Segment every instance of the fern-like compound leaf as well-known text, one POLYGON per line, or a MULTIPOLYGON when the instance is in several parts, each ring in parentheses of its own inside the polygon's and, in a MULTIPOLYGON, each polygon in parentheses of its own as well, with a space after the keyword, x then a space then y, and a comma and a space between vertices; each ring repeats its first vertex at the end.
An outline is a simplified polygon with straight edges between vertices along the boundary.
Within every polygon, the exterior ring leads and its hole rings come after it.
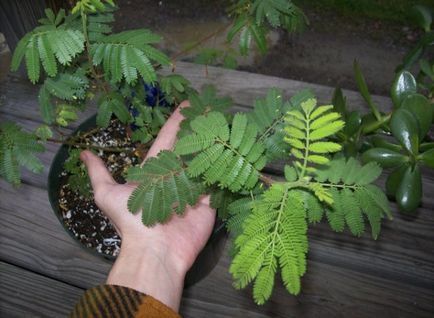
POLYGON ((323 139, 330 137, 340 130, 344 125, 339 114, 335 112, 330 112, 333 106, 316 106, 316 100, 312 98, 301 102, 299 109, 294 109, 287 112, 285 119, 286 125, 284 129, 286 134, 284 139, 292 148, 291 153, 296 159, 300 159, 303 161, 296 161, 296 165, 301 169, 302 176, 307 171, 313 171, 316 169, 308 164, 310 163, 322 165, 329 163, 329 159, 325 154, 336 152, 341 149, 341 145, 331 141, 323 141, 323 139))
POLYGON ((186 135, 191 133, 191 128, 190 123, 197 117, 202 115, 206 115, 212 111, 219 112, 225 112, 232 104, 232 100, 228 97, 219 97, 214 86, 210 85, 203 86, 200 96, 194 92, 190 92, 188 98, 190 102, 190 107, 183 108, 181 111, 185 119, 181 122, 181 128, 178 134, 179 137, 186 135))
POLYGON ((157 157, 148 159, 142 167, 133 167, 128 170, 127 181, 140 183, 129 198, 128 205, 130 212, 135 213, 142 211, 142 220, 145 225, 150 226, 156 223, 164 223, 169 219, 173 212, 179 214, 183 214, 187 205, 194 206, 202 192, 203 188, 201 184, 189 178, 186 173, 181 161, 176 156, 173 152, 167 151, 161 151, 157 157))
MULTIPOLYGON (((380 230, 381 220, 386 216, 390 219, 392 218, 387 198, 380 188, 372 184, 378 177, 381 173, 381 168, 376 164, 370 163, 363 166, 355 159, 338 158, 331 161, 329 165, 321 168, 315 171, 315 179, 321 183, 315 184, 313 181, 309 186, 320 186, 328 189, 332 199, 325 208, 328 221, 333 230, 339 232, 343 231, 346 224, 354 236, 360 236, 364 230, 364 216, 366 216, 371 226, 372 237, 377 240, 380 230)), ((315 195, 320 198, 319 194, 315 191, 315 195)))
POLYGON ((160 41, 160 37, 145 29, 137 29, 139 30, 126 31, 106 36, 100 37, 92 44, 91 49, 93 57, 93 64, 98 65, 102 63, 105 73, 113 82, 119 82, 123 77, 129 85, 137 81, 139 75, 148 83, 156 82, 157 78, 156 73, 151 61, 154 61, 160 64, 166 65, 170 63, 169 58, 165 55, 148 44, 160 41))
POLYGON ((262 197, 254 202, 252 211, 243 224, 243 231, 237 238, 235 243, 238 250, 229 270, 233 276, 236 288, 243 288, 254 280, 253 293, 256 304, 262 304, 270 297, 277 267, 281 268, 282 279, 287 290, 293 294, 298 294, 300 290, 300 278, 306 271, 306 256, 308 245, 306 215, 300 191, 292 189, 284 184, 273 184, 263 195, 262 197))
POLYGON ((121 94, 115 92, 111 92, 111 93, 103 96, 99 99, 98 104, 98 110, 96 120, 97 125, 101 127, 107 127, 113 114, 123 123, 127 123, 130 118, 130 114, 127 109, 125 102, 121 94))
POLYGON ((264 154, 264 147, 261 143, 257 141, 257 131, 254 125, 249 125, 245 114, 236 114, 232 122, 231 129, 223 114, 219 112, 211 112, 204 116, 199 116, 190 123, 192 134, 180 138, 176 145, 175 152, 180 155, 196 154, 194 158, 189 164, 187 171, 190 176, 195 177, 201 175, 207 184, 213 184, 217 183, 220 187, 228 189, 235 192, 242 188, 251 189, 256 185, 259 177, 259 171, 266 165, 266 158, 264 154))
POLYGON ((41 62, 44 69, 49 76, 55 76, 58 70, 56 61, 63 65, 67 65, 80 53, 84 50, 84 36, 79 30, 64 29, 60 27, 50 26, 37 28, 22 38, 18 44, 13 57, 11 65, 12 72, 17 70, 23 57, 25 56, 27 70, 29 79, 34 83, 38 82, 40 75, 40 66, 41 62))
MULTIPOLYGON (((283 102, 283 94, 281 90, 272 87, 267 93, 265 98, 255 100, 253 111, 247 114, 249 121, 255 125, 258 130, 259 140, 264 143, 268 160, 272 160, 284 158, 287 154, 289 150, 289 145, 284 140, 285 134, 283 130, 284 124, 285 113, 298 105, 313 95, 307 91, 302 91, 293 96, 288 102, 283 102)), ((304 132, 299 130, 293 131, 290 133, 297 135, 301 138, 304 136, 304 132)))
POLYGON ((44 147, 37 141, 37 137, 33 134, 22 131, 15 123, 6 122, 0 124, 0 176, 4 178, 9 182, 15 185, 19 185, 20 181, 20 165, 35 173, 39 173, 43 170, 43 166, 39 159, 34 154, 44 151, 44 147))

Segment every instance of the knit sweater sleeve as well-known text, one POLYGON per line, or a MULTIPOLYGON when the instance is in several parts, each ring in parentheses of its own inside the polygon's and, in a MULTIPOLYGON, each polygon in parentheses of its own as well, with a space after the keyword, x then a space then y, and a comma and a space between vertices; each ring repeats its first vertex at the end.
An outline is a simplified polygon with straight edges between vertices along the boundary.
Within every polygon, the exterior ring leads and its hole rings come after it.
POLYGON ((76 304, 70 315, 71 318, 76 318, 81 317, 86 318, 90 317, 101 318, 152 318, 181 318, 176 312, 151 296, 142 293, 130 288, 113 285, 101 285, 85 291, 76 304))

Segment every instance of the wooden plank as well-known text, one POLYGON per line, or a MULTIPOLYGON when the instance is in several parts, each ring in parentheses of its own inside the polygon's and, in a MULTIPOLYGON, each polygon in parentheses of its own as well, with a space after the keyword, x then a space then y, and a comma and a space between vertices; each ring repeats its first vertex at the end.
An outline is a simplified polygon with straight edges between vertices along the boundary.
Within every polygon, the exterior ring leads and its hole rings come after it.
MULTIPOLYGON (((308 273, 303 280, 303 294, 297 298, 289 297, 282 286, 278 286, 271 301, 265 307, 257 307, 252 303, 249 291, 234 291, 230 285, 231 281, 227 270, 230 260, 225 254, 210 277, 187 291, 183 300, 185 316, 203 317, 205 312, 214 313, 216 317, 230 316, 237 317, 286 317, 290 313, 297 316, 338 316, 342 313, 352 316, 384 315, 389 316, 398 315, 411 316, 412 311, 421 317, 433 312, 434 278, 434 245, 433 220, 434 200, 427 195, 434 192, 434 180, 432 169, 424 178, 424 202, 416 219, 408 221, 398 214, 393 222, 386 222, 380 241, 376 242, 366 236, 361 239, 352 238, 348 233, 340 234, 333 233, 324 223, 310 228, 310 259, 308 273)), ((0 186, 0 221, 3 231, 0 244, 0 258, 50 277, 73 283, 83 288, 90 287, 103 281, 111 265, 85 252, 68 237, 52 214, 44 190, 25 185, 17 192, 1 181, 0 186)), ((309 87, 316 91, 320 101, 325 103, 330 99, 332 89, 325 87, 254 74, 210 68, 208 78, 204 78, 202 67, 180 62, 177 67, 198 87, 205 82, 216 82, 221 92, 230 92, 236 103, 250 105, 253 98, 264 94, 269 86, 281 87, 288 96, 299 88, 309 87)), ((40 114, 34 101, 38 90, 26 83, 12 81, 8 87, 1 85, 0 90, 1 101, 0 111, 2 119, 12 115, 21 118, 24 125, 29 128, 36 125, 40 114)), ((360 107, 364 104, 359 95, 353 92, 347 96, 352 106, 360 107)), ((44 181, 25 176, 27 183, 45 187, 44 181)), ((390 102, 387 98, 373 97, 380 104, 390 108, 390 102)), ((44 163, 50 162, 55 150, 49 150, 44 163)))
MULTIPOLYGON (((190 80, 192 84, 195 88, 199 89, 206 84, 211 84, 215 85, 220 94, 231 96, 236 104, 248 107, 252 107, 254 99, 265 96, 268 89, 272 87, 276 87, 282 89, 286 97, 290 97, 302 89, 311 89, 317 97, 320 103, 330 103, 334 88, 330 87, 275 77, 208 66, 208 75, 204 74, 204 66, 183 62, 178 62, 176 68, 176 72, 183 75, 190 80)), ((37 98, 39 86, 35 86, 20 78, 8 76, 6 80, 0 84, 0 112, 15 114, 17 111, 21 117, 41 122, 37 98)), ((363 100, 358 92, 348 90, 344 90, 350 109, 363 109, 368 110, 366 104, 363 100)), ((390 110, 392 105, 389 98, 380 96, 373 95, 373 101, 377 103, 380 108, 385 111, 390 110)), ((83 118, 95 112, 95 105, 88 108, 84 113, 83 118)), ((171 73, 171 68, 166 68, 161 71, 161 74, 167 74, 171 73)), ((71 127, 76 127, 76 122, 71 127)))
POLYGON ((84 290, 46 277, 45 277, 0 261, 0 279, 2 291, 0 294, 0 316, 9 318, 18 317, 52 317, 54 318, 67 316, 84 290))
MULTIPOLYGON (((418 300, 413 309, 430 307, 434 303, 426 300, 434 293, 432 270, 433 266, 432 256, 426 248, 432 249, 427 237, 422 241, 427 245, 422 251, 415 240, 413 249, 419 252, 409 266, 401 263, 401 257, 406 260, 405 251, 399 247, 400 242, 388 242, 388 247, 398 243, 390 253, 396 252, 389 257, 382 249, 371 249, 363 239, 351 242, 333 242, 311 236, 309 271, 303 279, 303 294, 309 295, 305 303, 287 295, 282 286, 278 286, 267 310, 279 308, 275 303, 281 303, 281 311, 273 312, 273 317, 286 317, 288 302, 299 311, 308 310, 320 295, 332 294, 330 307, 331 313, 338 313, 332 309, 351 305, 350 296, 360 299, 359 290, 366 290, 360 304, 360 308, 373 306, 378 309, 390 307, 389 299, 396 299, 396 306, 410 306, 411 301, 418 300), (382 292, 381 286, 389 286, 383 300, 374 300, 367 298, 382 292), (345 285, 350 285, 353 289, 340 291, 345 285), (395 294, 396 289, 401 292, 395 294)), ((46 191, 25 184, 17 192, 2 181, 0 185, 1 194, 0 213, 0 224, 3 230, 0 252, 0 259, 24 267, 41 274, 73 284, 82 288, 87 288, 103 282, 110 267, 110 264, 83 251, 64 231, 53 215, 44 196, 46 191)), ((186 294, 188 306, 204 306, 199 303, 188 302, 188 298, 217 304, 216 309, 224 305, 235 308, 241 304, 248 311, 264 310, 253 305, 249 291, 236 291, 232 289, 228 268, 231 259, 225 254, 210 277, 190 290, 186 294), (229 298, 232 302, 226 303, 229 298)), ((222 312, 231 311, 226 308, 222 312)), ((408 233, 408 239, 413 237, 408 233)))
POLYGON ((310 260, 308 272, 302 279, 302 293, 296 297, 289 295, 280 283, 280 278, 276 279, 276 285, 272 297, 264 306, 255 306, 249 289, 238 291, 231 288, 231 278, 227 270, 230 260, 225 256, 206 280, 200 282, 191 289, 185 290, 180 312, 186 317, 252 317, 257 318, 270 317, 431 317, 434 311, 433 294, 432 290, 419 288, 411 285, 405 285, 379 277, 363 274, 337 266, 327 265, 317 261, 310 260))
MULTIPOLYGON (((268 89, 274 87, 282 89, 286 97, 290 97, 298 91, 305 89, 309 89, 313 91, 318 99, 319 103, 330 104, 334 89, 335 88, 326 86, 258 74, 225 69, 224 68, 207 66, 207 74, 204 66, 185 62, 177 62, 175 72, 185 76, 197 90, 206 84, 213 84, 218 90, 220 94, 231 96, 236 104, 252 107, 254 99, 265 96, 268 89)), ((358 92, 347 90, 343 90, 348 102, 350 109, 368 109, 366 104, 358 92)), ((391 99, 373 94, 372 99, 383 111, 390 110, 392 106, 391 99)), ((159 73, 166 75, 172 73, 172 68, 166 67, 159 73)))
POLYGON ((23 184, 19 189, 15 189, 4 181, 0 180, 1 197, 0 204, 0 224, 2 229, 0 255, 0 260, 25 268, 40 274, 85 288, 104 282, 106 276, 111 266, 111 263, 89 253, 79 246, 68 234, 63 228, 51 208, 46 190, 23 184))
MULTIPOLYGON (((0 83, 0 117, 2 117, 6 114, 10 114, 25 119, 34 121, 41 124, 43 123, 40 112, 38 101, 39 85, 33 85, 24 79, 10 76, 8 76, 5 81, 0 83)), ((85 111, 79 113, 79 120, 70 124, 70 128, 73 129, 79 125, 84 120, 96 112, 96 104, 93 102, 88 105, 85 111)))

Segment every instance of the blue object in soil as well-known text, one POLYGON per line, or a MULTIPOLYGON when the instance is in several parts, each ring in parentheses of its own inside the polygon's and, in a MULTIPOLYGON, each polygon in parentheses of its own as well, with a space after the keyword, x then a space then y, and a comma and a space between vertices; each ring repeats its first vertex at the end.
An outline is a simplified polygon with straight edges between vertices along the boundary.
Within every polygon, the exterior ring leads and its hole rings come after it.
POLYGON ((145 99, 147 104, 152 107, 157 106, 166 107, 170 107, 171 105, 166 101, 164 93, 163 93, 158 84, 159 83, 155 84, 156 85, 144 83, 144 88, 146 95, 145 99))
MULTIPOLYGON (((157 83, 153 84, 144 83, 143 85, 145 93, 145 99, 147 106, 152 107, 158 106, 163 107, 169 107, 171 106, 167 101, 164 94, 157 83)), ((130 103, 129 110, 130 114, 135 118, 135 117, 139 116, 140 112, 130 103)), ((133 131, 134 131, 140 128, 140 127, 132 123, 130 126, 133 131)), ((133 92, 132 97, 136 96, 133 92)))

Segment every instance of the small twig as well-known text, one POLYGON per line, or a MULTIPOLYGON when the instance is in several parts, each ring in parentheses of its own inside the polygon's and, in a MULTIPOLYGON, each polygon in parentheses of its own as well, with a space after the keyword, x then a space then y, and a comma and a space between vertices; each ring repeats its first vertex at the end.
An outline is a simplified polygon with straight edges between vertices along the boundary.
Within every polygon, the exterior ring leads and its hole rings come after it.
POLYGON ((177 58, 186 54, 193 50, 207 41, 213 37, 216 36, 224 31, 230 26, 232 25, 232 22, 229 23, 221 27, 215 31, 207 35, 206 36, 199 40, 193 45, 177 53, 171 57, 171 60, 175 62, 177 58))
POLYGON ((270 177, 266 176, 267 175, 260 174, 259 177, 260 180, 265 184, 269 186, 270 186, 277 181, 275 181, 275 180, 270 177))
POLYGON ((80 148, 89 148, 96 149, 108 152, 130 152, 134 149, 129 147, 127 148, 111 147, 107 147, 90 144, 82 143, 78 143, 66 140, 67 141, 54 139, 52 138, 48 138, 47 141, 55 143, 59 143, 74 146, 80 148))

